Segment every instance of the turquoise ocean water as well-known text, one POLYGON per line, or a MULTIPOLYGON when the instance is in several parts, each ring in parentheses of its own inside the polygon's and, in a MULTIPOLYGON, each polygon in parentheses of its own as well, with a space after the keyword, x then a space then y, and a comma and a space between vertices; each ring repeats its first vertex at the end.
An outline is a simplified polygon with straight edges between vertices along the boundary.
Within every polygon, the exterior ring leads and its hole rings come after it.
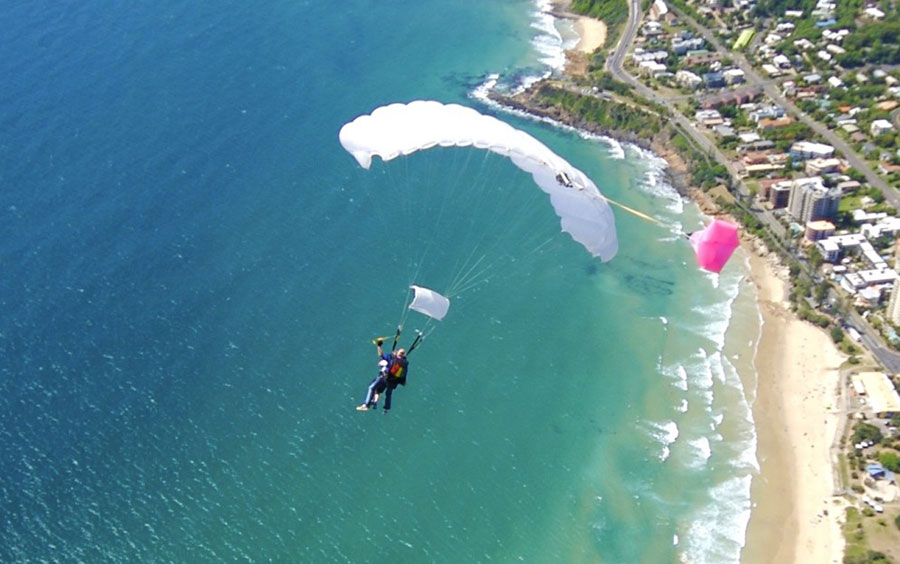
POLYGON ((361 170, 337 142, 340 125, 385 103, 425 98, 468 104, 524 128, 593 178, 607 195, 691 231, 704 223, 699 213, 663 182, 662 163, 647 153, 491 108, 476 95, 494 73, 510 88, 557 68, 572 29, 545 16, 532 0, 343 2, 338 5, 309 1, 125 3, 91 0, 11 4, 0 10, 0 125, 0 439, 0 561, 562 562, 737 562, 749 514, 749 482, 756 473, 752 359, 760 321, 740 254, 719 277, 698 271, 687 243, 669 230, 617 212, 620 253, 611 263, 599 264, 562 232, 548 202, 529 177, 502 158, 471 150, 438 150, 361 170), (409 385, 396 392, 391 414, 355 412, 376 366, 371 337, 390 334, 402 319, 406 346, 418 327, 429 335, 412 357, 409 385), (410 282, 456 292, 449 316, 438 325, 404 312, 410 282))

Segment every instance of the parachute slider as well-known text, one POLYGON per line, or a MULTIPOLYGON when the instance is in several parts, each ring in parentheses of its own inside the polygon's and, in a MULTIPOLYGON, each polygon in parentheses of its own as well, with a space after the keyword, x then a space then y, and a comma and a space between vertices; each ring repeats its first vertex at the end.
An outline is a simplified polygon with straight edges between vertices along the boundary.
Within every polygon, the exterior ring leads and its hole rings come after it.
POLYGON ((438 320, 442 320, 446 315, 450 305, 450 300, 444 296, 430 289, 414 285, 409 287, 414 291, 414 297, 412 302, 408 308, 438 320))

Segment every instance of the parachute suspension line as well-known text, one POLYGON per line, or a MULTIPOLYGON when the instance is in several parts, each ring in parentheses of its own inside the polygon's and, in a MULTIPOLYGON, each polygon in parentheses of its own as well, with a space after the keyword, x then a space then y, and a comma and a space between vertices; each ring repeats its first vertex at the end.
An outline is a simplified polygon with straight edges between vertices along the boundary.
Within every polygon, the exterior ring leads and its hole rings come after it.
MULTIPOLYGON (((498 223, 500 229, 494 232, 495 240, 484 249, 483 243, 488 234, 483 235, 482 239, 465 260, 462 266, 458 266, 456 275, 448 290, 450 296, 454 297, 464 292, 490 280, 494 275, 484 276, 495 267, 495 260, 481 267, 481 263, 501 247, 503 241, 508 241, 512 233, 520 233, 525 225, 533 221, 533 211, 529 212, 537 200, 546 197, 541 191, 528 191, 527 196, 524 191, 516 194, 512 200, 516 203, 514 207, 506 209, 505 214, 510 219, 498 223), (468 265, 479 248, 482 254, 473 265, 468 265), (480 266, 480 270, 475 270, 480 266)), ((540 233, 532 233, 525 236, 526 242, 529 237, 541 237, 540 233)), ((538 246, 542 246, 548 243, 550 239, 541 242, 538 246)), ((482 173, 481 177, 487 176, 482 173)))
MULTIPOLYGON (((464 292, 489 281, 495 273, 488 274, 495 268, 496 261, 492 260, 484 264, 486 260, 495 255, 497 250, 501 248, 504 241, 508 241, 513 233, 521 233, 524 226, 534 220, 534 203, 547 196, 539 191, 517 191, 517 182, 506 180, 502 183, 496 176, 485 172, 491 158, 496 158, 486 151, 482 160, 482 169, 476 176, 480 181, 476 187, 482 192, 486 191, 488 186, 493 184, 502 185, 516 193, 506 200, 514 202, 513 206, 507 207, 504 211, 504 221, 492 223, 477 230, 482 234, 479 241, 473 246, 471 251, 461 265, 457 262, 453 279, 448 288, 448 297, 455 297, 464 292), (493 241, 486 245, 484 240, 493 235, 493 241), (480 252, 479 258, 472 263, 473 257, 480 252), (484 227, 495 228, 485 230, 484 227)), ((538 233, 531 233, 525 236, 526 244, 528 238, 542 236, 538 233)), ((484 196, 479 193, 473 200, 484 196)), ((544 245, 547 241, 539 244, 544 245)))
MULTIPOLYGON (((472 281, 482 277, 486 272, 490 271, 493 265, 489 264, 474 272, 488 256, 485 252, 472 263, 473 258, 483 245, 487 235, 485 229, 475 229, 470 224, 470 228, 465 230, 467 243, 462 246, 471 249, 462 264, 458 259, 454 270, 453 277, 447 289, 448 297, 454 297, 466 289, 472 287, 472 281), (475 232, 482 234, 478 237, 472 237, 475 232)), ((478 180, 467 185, 471 193, 466 201, 479 201, 492 183, 497 182, 494 177, 486 173, 491 157, 490 152, 483 152, 480 161, 480 169, 473 177, 478 180)), ((468 153, 470 160, 473 153, 471 149, 468 153)), ((495 241, 494 246, 498 245, 495 241)))
POLYGON ((487 274, 491 269, 493 265, 488 265, 486 268, 472 276, 469 280, 462 283, 453 292, 452 296, 457 296, 482 284, 488 283, 494 274, 488 275, 487 274))
MULTIPOLYGON (((451 283, 447 291, 447 297, 456 297, 461 291, 460 287, 467 287, 471 282, 490 270, 490 265, 477 272, 473 276, 472 272, 485 260, 486 255, 482 254, 465 272, 460 272, 451 283)), ((468 264, 468 260, 464 263, 464 267, 468 264)))
MULTIPOLYGON (((400 158, 384 162, 383 170, 389 186, 389 190, 381 194, 377 194, 376 198, 385 194, 390 195, 392 192, 400 197, 391 197, 382 203, 384 209, 380 209, 375 213, 383 218, 383 229, 385 233, 392 233, 396 227, 395 222, 408 223, 407 218, 412 217, 412 191, 410 187, 410 168, 408 160, 400 158)), ((409 237, 398 237, 391 240, 390 260, 398 260, 398 256, 405 260, 412 255, 413 247, 409 237), (400 249, 395 248, 400 245, 400 249)), ((394 347, 400 331, 405 324, 408 313, 406 306, 410 300, 411 290, 408 286, 404 299, 400 304, 397 323, 398 333, 395 338, 394 347)), ((416 265, 416 275, 421 262, 414 261, 416 265)), ((408 263, 402 266, 409 267, 408 263)))
POLYGON ((451 170, 455 171, 457 180, 450 189, 444 189, 434 192, 435 180, 445 176, 446 166, 432 158, 424 159, 425 170, 423 178, 413 178, 414 173, 410 171, 410 159, 403 159, 406 172, 404 181, 397 182, 403 195, 405 220, 410 224, 425 231, 414 238, 415 244, 408 239, 404 242, 408 245, 406 254, 415 266, 408 280, 409 284, 417 282, 419 274, 433 245, 438 244, 439 239, 437 235, 441 231, 452 198, 459 198, 460 186, 471 187, 472 183, 461 183, 460 179, 465 178, 472 159, 473 151, 461 151, 457 149, 446 152, 452 160, 451 170), (439 207, 435 219, 424 223, 420 220, 424 210, 414 208, 413 202, 422 200, 435 202, 439 207), (460 164, 460 155, 465 152, 465 160, 460 164), (416 185, 425 182, 424 186, 416 185))
MULTIPOLYGON (((455 185, 452 189, 440 191, 439 207, 436 219, 429 223, 430 234, 424 238, 427 242, 421 253, 420 264, 423 262, 429 251, 432 244, 438 239, 436 235, 440 232, 451 198, 458 194, 458 190, 455 185)), ((452 157, 452 161, 451 170, 456 171, 456 176, 457 180, 463 178, 468 168, 472 152, 466 152, 466 157, 464 163, 460 167, 458 161, 459 161, 460 151, 450 151, 448 152, 452 157)), ((431 169, 426 178, 434 178, 438 175, 433 159, 428 161, 431 169)), ((411 284, 417 280, 411 280, 411 284)), ((459 184, 458 180, 455 184, 459 184)))
MULTIPOLYGON (((451 199, 462 202, 473 201, 478 201, 479 195, 485 192, 490 180, 484 172, 491 153, 478 151, 481 156, 476 166, 481 170, 473 175, 468 172, 473 169, 473 162, 476 152, 472 146, 447 152, 453 156, 450 170, 455 171, 455 181, 452 189, 441 190, 440 197, 438 201, 440 206, 435 220, 428 223, 427 228, 435 236, 423 236, 418 239, 425 239, 426 245, 420 249, 418 265, 421 267, 433 244, 438 240, 436 235, 444 227, 443 223, 450 205, 451 199)), ((473 238, 473 232, 479 232, 471 227, 466 229, 456 229, 466 234, 466 242, 462 243, 460 247, 472 249, 464 262, 460 265, 458 258, 454 269, 453 280, 448 287, 452 288, 458 285, 460 277, 469 274, 474 267, 470 267, 469 263, 485 236, 483 232, 480 238, 473 238)), ((429 165, 436 166, 433 160, 428 160, 429 165)), ((418 267, 415 274, 418 275, 418 267)), ((413 279, 411 283, 417 281, 413 279)))
POLYGON ((527 254, 533 255, 539 252, 556 238, 555 235, 547 238, 541 242, 527 254))
POLYGON ((408 285, 406 295, 404 300, 401 305, 400 318, 398 322, 398 327, 402 327, 406 322, 409 312, 408 305, 411 301, 410 296, 412 293, 412 288, 408 285))

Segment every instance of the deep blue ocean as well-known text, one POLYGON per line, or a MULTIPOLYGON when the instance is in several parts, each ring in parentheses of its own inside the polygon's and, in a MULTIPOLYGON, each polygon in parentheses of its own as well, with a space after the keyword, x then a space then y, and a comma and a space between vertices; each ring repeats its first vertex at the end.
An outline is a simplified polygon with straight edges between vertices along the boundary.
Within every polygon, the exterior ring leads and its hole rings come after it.
POLYGON ((756 441, 750 408, 756 384, 752 361, 760 321, 741 255, 718 276, 700 272, 677 228, 696 229, 706 220, 665 183, 662 161, 640 150, 505 112, 475 96, 494 73, 507 89, 554 71, 573 38, 570 24, 549 18, 533 0, 397 0, 220 2, 84 0, 6 3, 0 13, 0 266, 0 562, 269 561, 296 562, 737 562, 749 514, 756 441), (620 250, 613 262, 599 263, 561 231, 553 209, 528 176, 503 158, 471 149, 436 149, 362 170, 337 142, 342 124, 381 105, 417 99, 464 103, 526 130, 594 179, 604 193, 663 220, 671 230, 616 211, 620 250), (428 336, 412 356, 408 385, 396 391, 391 413, 355 411, 377 369, 372 337, 392 334, 401 321, 405 347, 419 328, 428 336), (405 309, 410 283, 456 292, 447 319, 435 324, 405 309))

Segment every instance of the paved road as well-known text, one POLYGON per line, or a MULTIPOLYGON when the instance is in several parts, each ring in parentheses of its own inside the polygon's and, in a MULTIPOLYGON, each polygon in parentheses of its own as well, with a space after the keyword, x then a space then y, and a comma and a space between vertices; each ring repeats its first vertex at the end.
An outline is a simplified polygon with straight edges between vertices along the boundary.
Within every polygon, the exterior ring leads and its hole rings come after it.
MULTIPOLYGON (((670 112, 671 118, 684 133, 690 137, 697 149, 711 156, 718 162, 724 166, 735 183, 735 187, 742 196, 748 197, 751 193, 740 177, 732 161, 719 149, 717 145, 680 112, 674 101, 680 97, 666 97, 648 87, 625 70, 623 66, 625 56, 636 36, 642 17, 641 0, 629 0, 629 17, 624 31, 612 54, 607 58, 606 65, 608 71, 619 80, 630 85, 642 96, 664 107, 670 112)), ((776 218, 769 212, 760 208, 750 209, 759 219, 768 225, 770 229, 780 237, 784 236, 784 228, 776 218)))
POLYGON ((760 86, 770 98, 822 137, 844 155, 851 166, 863 174, 869 183, 883 192, 888 203, 897 209, 900 204, 900 195, 881 177, 840 137, 827 127, 799 109, 794 103, 783 96, 780 91, 777 84, 761 78, 746 58, 743 53, 731 51, 725 47, 711 31, 697 22, 687 14, 674 7, 670 7, 679 17, 683 21, 687 22, 697 29, 702 37, 719 51, 727 55, 744 71, 747 84, 760 86))
POLYGON ((642 96, 665 107, 682 130, 690 136, 698 148, 711 155, 719 162, 725 166, 734 178, 738 178, 732 162, 723 155, 714 142, 701 132, 680 112, 672 101, 647 86, 623 69, 625 56, 637 33, 642 17, 641 0, 629 0, 629 18, 624 31, 611 56, 607 58, 606 65, 608 71, 619 80, 631 86, 642 96))
MULTIPOLYGON (((648 87, 624 70, 623 63, 627 52, 635 38, 642 18, 641 0, 629 0, 629 18, 623 33, 613 52, 606 62, 607 70, 620 81, 630 85, 642 96, 665 107, 681 130, 691 137, 697 147, 709 154, 726 167, 734 180, 739 191, 745 196, 749 193, 743 182, 737 174, 733 164, 710 139, 695 127, 678 109, 671 98, 667 98, 648 87)), ((900 197, 841 139, 823 125, 814 120, 781 95, 775 82, 761 78, 742 54, 733 53, 724 48, 710 31, 679 10, 675 10, 681 19, 689 21, 712 46, 732 57, 744 71, 748 84, 760 86, 769 97, 793 114, 842 152, 852 166, 864 174, 869 182, 883 191, 888 202, 900 210, 900 197)), ((862 331, 862 342, 891 373, 900 373, 900 354, 888 349, 878 333, 853 310, 850 317, 855 326, 862 331)), ((770 212, 758 208, 750 210, 776 233, 784 236, 784 228, 770 212)))
POLYGON ((890 373, 896 374, 900 373, 900 354, 888 348, 879 333, 873 328, 855 310, 851 309, 849 313, 848 320, 861 334, 862 343, 877 359, 884 366, 886 371, 890 373))

